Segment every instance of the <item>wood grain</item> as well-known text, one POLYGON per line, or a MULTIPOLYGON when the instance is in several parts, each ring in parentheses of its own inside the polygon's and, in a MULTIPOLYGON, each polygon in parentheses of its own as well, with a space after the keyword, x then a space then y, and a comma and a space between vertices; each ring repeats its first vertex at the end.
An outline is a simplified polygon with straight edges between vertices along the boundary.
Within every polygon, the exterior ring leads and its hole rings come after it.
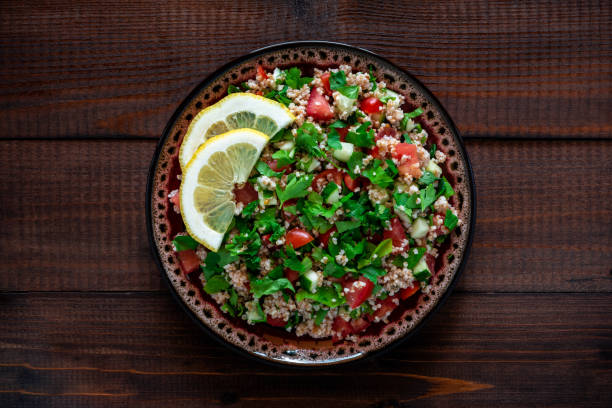
MULTIPOLYGON (((104 290, 158 290, 164 286, 151 257, 145 227, 144 204, 147 169, 155 147, 154 141, 2 141, 0 145, 0 162, 13 164, 0 169, 0 194, 3 198, 0 221, 4 227, 0 237, 4 263, 0 277, 0 289, 13 291, 104 290)), ((575 142, 523 142, 471 141, 466 144, 473 163, 477 189, 478 217, 472 255, 459 286, 460 290, 475 291, 612 292, 612 180, 604 175, 612 174, 612 166, 608 159, 612 154, 612 143, 605 141, 575 142)))
POLYGON ((309 407, 315 404, 360 407, 372 406, 483 407, 550 406, 603 407, 612 401, 612 390, 606 386, 612 379, 612 366, 606 357, 612 350, 612 327, 608 314, 612 300, 608 294, 456 294, 415 338, 380 358, 353 366, 310 372, 273 368, 247 360, 227 350, 203 334, 181 311, 168 294, 0 294, 0 331, 2 335, 0 354, 0 399, 10 406, 84 406, 95 407, 169 405, 183 407, 198 405, 211 406, 285 407, 288 402, 294 407, 309 407))
POLYGON ((42 2, 2 2, 0 9, 0 138, 113 137, 118 135, 157 138, 174 110, 191 89, 217 67, 251 50, 278 42, 319 39, 345 42, 366 48, 387 57, 422 80, 441 99, 466 137, 535 137, 608 138, 612 136, 610 93, 612 89, 612 8, 609 1, 575 1, 562 6, 555 0, 520 4, 504 1, 477 1, 382 2, 373 6, 354 1, 327 2, 213 1, 165 1, 100 2, 58 0, 42 2))

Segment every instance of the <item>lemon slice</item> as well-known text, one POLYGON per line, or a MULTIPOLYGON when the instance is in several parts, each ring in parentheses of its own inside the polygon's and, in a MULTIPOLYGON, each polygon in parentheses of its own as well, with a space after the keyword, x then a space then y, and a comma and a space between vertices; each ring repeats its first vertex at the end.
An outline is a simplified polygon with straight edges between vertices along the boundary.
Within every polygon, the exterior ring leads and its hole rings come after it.
POLYGON ((192 121, 186 133, 180 148, 179 157, 181 168, 184 169, 191 158, 201 144, 211 137, 239 128, 250 128, 260 131, 268 136, 272 136, 281 129, 293 122, 295 118, 284 105, 258 95, 247 93, 233 93, 211 106, 198 113, 192 121))
POLYGON ((213 251, 217 251, 232 220, 236 208, 232 191, 235 186, 245 183, 269 138, 262 132, 250 129, 237 129, 208 139, 195 153, 183 172, 180 193, 181 212, 187 231, 194 239, 213 251))

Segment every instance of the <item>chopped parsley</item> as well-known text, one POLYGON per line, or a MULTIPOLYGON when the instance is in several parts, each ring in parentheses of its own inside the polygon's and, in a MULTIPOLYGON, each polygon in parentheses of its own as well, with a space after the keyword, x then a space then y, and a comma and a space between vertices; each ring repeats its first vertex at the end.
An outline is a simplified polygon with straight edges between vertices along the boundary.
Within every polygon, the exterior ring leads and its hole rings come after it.
POLYGON ((176 236, 172 242, 177 252, 188 250, 195 250, 199 244, 198 242, 194 240, 191 236, 187 235, 180 235, 176 236))
POLYGON ((359 94, 359 86, 355 85, 352 86, 346 85, 346 76, 345 71, 339 70, 336 72, 332 72, 330 75, 330 89, 336 90, 346 97, 350 99, 357 99, 359 94))
POLYGON ((286 186, 284 190, 279 186, 277 184, 276 190, 277 196, 281 203, 281 205, 286 201, 293 198, 298 198, 305 197, 308 193, 307 188, 311 185, 313 177, 312 175, 306 175, 298 177, 293 173, 288 176, 286 186))
POLYGON ((301 71, 298 67, 293 67, 286 71, 285 80, 285 84, 294 89, 301 89, 305 85, 310 83, 314 79, 311 77, 301 77, 301 71))

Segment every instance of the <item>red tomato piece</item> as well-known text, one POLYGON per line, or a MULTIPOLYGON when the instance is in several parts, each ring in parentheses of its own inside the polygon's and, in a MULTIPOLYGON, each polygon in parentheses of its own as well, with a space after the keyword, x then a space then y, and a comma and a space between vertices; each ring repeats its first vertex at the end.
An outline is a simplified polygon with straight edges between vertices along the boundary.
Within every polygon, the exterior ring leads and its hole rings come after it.
POLYGON ((325 98, 317 89, 318 88, 313 88, 310 94, 309 100, 307 105, 306 110, 307 115, 318 121, 324 121, 331 120, 334 116, 333 112, 328 102, 325 98))
POLYGON ((426 262, 429 269, 432 275, 434 275, 435 270, 435 266, 436 260, 431 254, 426 254, 425 257, 426 262))
POLYGON ((194 250, 186 250, 178 252, 179 263, 185 274, 189 274, 199 269, 200 265, 200 259, 194 250))
POLYGON ((420 288, 420 286, 418 282, 413 282, 413 286, 411 287, 406 288, 400 291, 399 296, 401 300, 405 300, 407 299, 416 293, 420 288))
POLYGON ((344 290, 343 293, 346 299, 349 306, 353 309, 357 307, 363 303, 371 294, 374 287, 374 283, 364 276, 362 276, 357 280, 347 281, 343 284, 343 288, 349 291, 344 290))
POLYGON ((380 128, 375 137, 375 140, 378 140, 386 136, 396 137, 397 133, 397 131, 393 128, 389 126, 385 126, 385 127, 380 128))
POLYGON ((376 245, 380 243, 383 239, 382 235, 378 233, 374 233, 366 238, 368 242, 372 243, 376 245))
POLYGON ((391 226, 390 230, 385 229, 383 232, 383 239, 391 239, 394 247, 394 252, 398 252, 405 249, 407 245, 405 230, 399 218, 395 217, 390 220, 391 226))
POLYGON ((287 321, 280 318, 273 318, 268 315, 266 318, 268 324, 275 327, 284 327, 287 323, 287 321))
POLYGON ((382 155, 381 155, 379 150, 377 146, 374 146, 369 152, 369 153, 373 158, 378 159, 382 159, 382 155))
POLYGON ((344 181, 346 186, 350 191, 355 192, 356 188, 360 186, 360 182, 359 178, 355 179, 352 179, 349 174, 345 174, 344 177, 344 181))
POLYGON ((271 234, 266 234, 261 236, 261 240, 265 246, 270 246, 270 240, 271 234))
POLYGON ((337 133, 340 135, 340 141, 344 142, 348 133, 349 129, 349 127, 344 127, 346 128, 336 128, 337 133))
POLYGON ((233 193, 235 198, 237 202, 241 202, 245 205, 249 203, 258 199, 258 193, 250 182, 246 182, 242 188, 234 188, 233 193))
POLYGON ((279 168, 277 162, 278 164, 277 160, 273 159, 267 163, 271 170, 278 172, 286 172, 291 170, 291 166, 290 165, 286 165, 282 167, 279 168))
POLYGON ((388 297, 383 300, 377 300, 377 304, 381 306, 374 312, 372 316, 374 321, 383 319, 394 310, 397 306, 396 301, 397 303, 397 299, 394 295, 393 297, 388 297))
POLYGON ((352 328, 352 331, 354 334, 358 334, 364 331, 369 327, 370 323, 368 319, 363 316, 356 319, 352 319, 350 323, 352 328))
POLYGON ((324 233, 319 235, 318 240, 322 243, 324 248, 327 248, 329 240, 332 234, 337 231, 336 227, 334 226, 324 233))
POLYGON ((330 72, 325 72, 327 73, 322 74, 320 78, 324 88, 325 94, 329 96, 332 96, 332 92, 330 86, 330 72))
POLYGON ((292 245, 294 249, 299 248, 309 243, 315 239, 307 232, 299 228, 295 228, 287 232, 286 237, 286 242, 292 245))
POLYGON ((342 182, 343 178, 343 173, 335 168, 333 169, 329 169, 325 170, 318 174, 313 178, 311 185, 317 192, 320 192, 329 181, 333 181, 340 186, 342 182))
POLYGON ((338 315, 334 320, 332 326, 333 334, 332 339, 333 343, 337 343, 352 333, 353 329, 350 323, 338 315))
POLYGON ((372 96, 364 99, 360 102, 360 109, 364 112, 368 114, 373 114, 381 112, 383 108, 383 104, 382 103, 378 98, 372 96))
POLYGON ((264 69, 261 65, 257 65, 256 67, 257 73, 257 78, 263 79, 267 77, 266 73, 264 69))
POLYGON ((400 143, 396 145, 392 155, 395 159, 401 160, 402 164, 408 163, 412 164, 420 162, 417 155, 417 149, 416 145, 407 143, 400 143))
POLYGON ((289 280, 295 287, 295 283, 299 278, 299 272, 294 270, 288 269, 284 269, 284 274, 285 278, 289 280))

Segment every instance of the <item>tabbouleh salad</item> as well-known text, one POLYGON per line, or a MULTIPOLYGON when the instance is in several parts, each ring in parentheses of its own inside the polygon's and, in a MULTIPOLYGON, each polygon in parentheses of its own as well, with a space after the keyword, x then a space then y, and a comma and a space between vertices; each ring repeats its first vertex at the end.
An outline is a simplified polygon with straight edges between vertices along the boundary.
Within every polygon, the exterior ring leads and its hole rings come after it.
MULTIPOLYGON (((341 65, 338 69, 314 70, 313 77, 304 77, 298 67, 268 72, 258 65, 256 78, 229 88, 228 93, 242 92, 260 95, 285 105, 295 118, 292 124, 272 135, 245 184, 233 189, 236 213, 217 252, 209 251, 185 233, 179 233, 172 241, 184 273, 199 275, 203 288, 220 306, 225 313, 253 324, 265 324, 283 328, 300 336, 353 340, 370 325, 386 319, 399 304, 419 291, 428 291, 439 246, 461 221, 449 198, 454 195, 453 189, 441 171, 447 156, 428 140, 428 135, 418 122, 422 109, 403 112, 404 96, 390 90, 370 72, 352 72, 350 65, 341 65)), ((175 211, 181 212, 176 189, 168 195, 175 211)))

